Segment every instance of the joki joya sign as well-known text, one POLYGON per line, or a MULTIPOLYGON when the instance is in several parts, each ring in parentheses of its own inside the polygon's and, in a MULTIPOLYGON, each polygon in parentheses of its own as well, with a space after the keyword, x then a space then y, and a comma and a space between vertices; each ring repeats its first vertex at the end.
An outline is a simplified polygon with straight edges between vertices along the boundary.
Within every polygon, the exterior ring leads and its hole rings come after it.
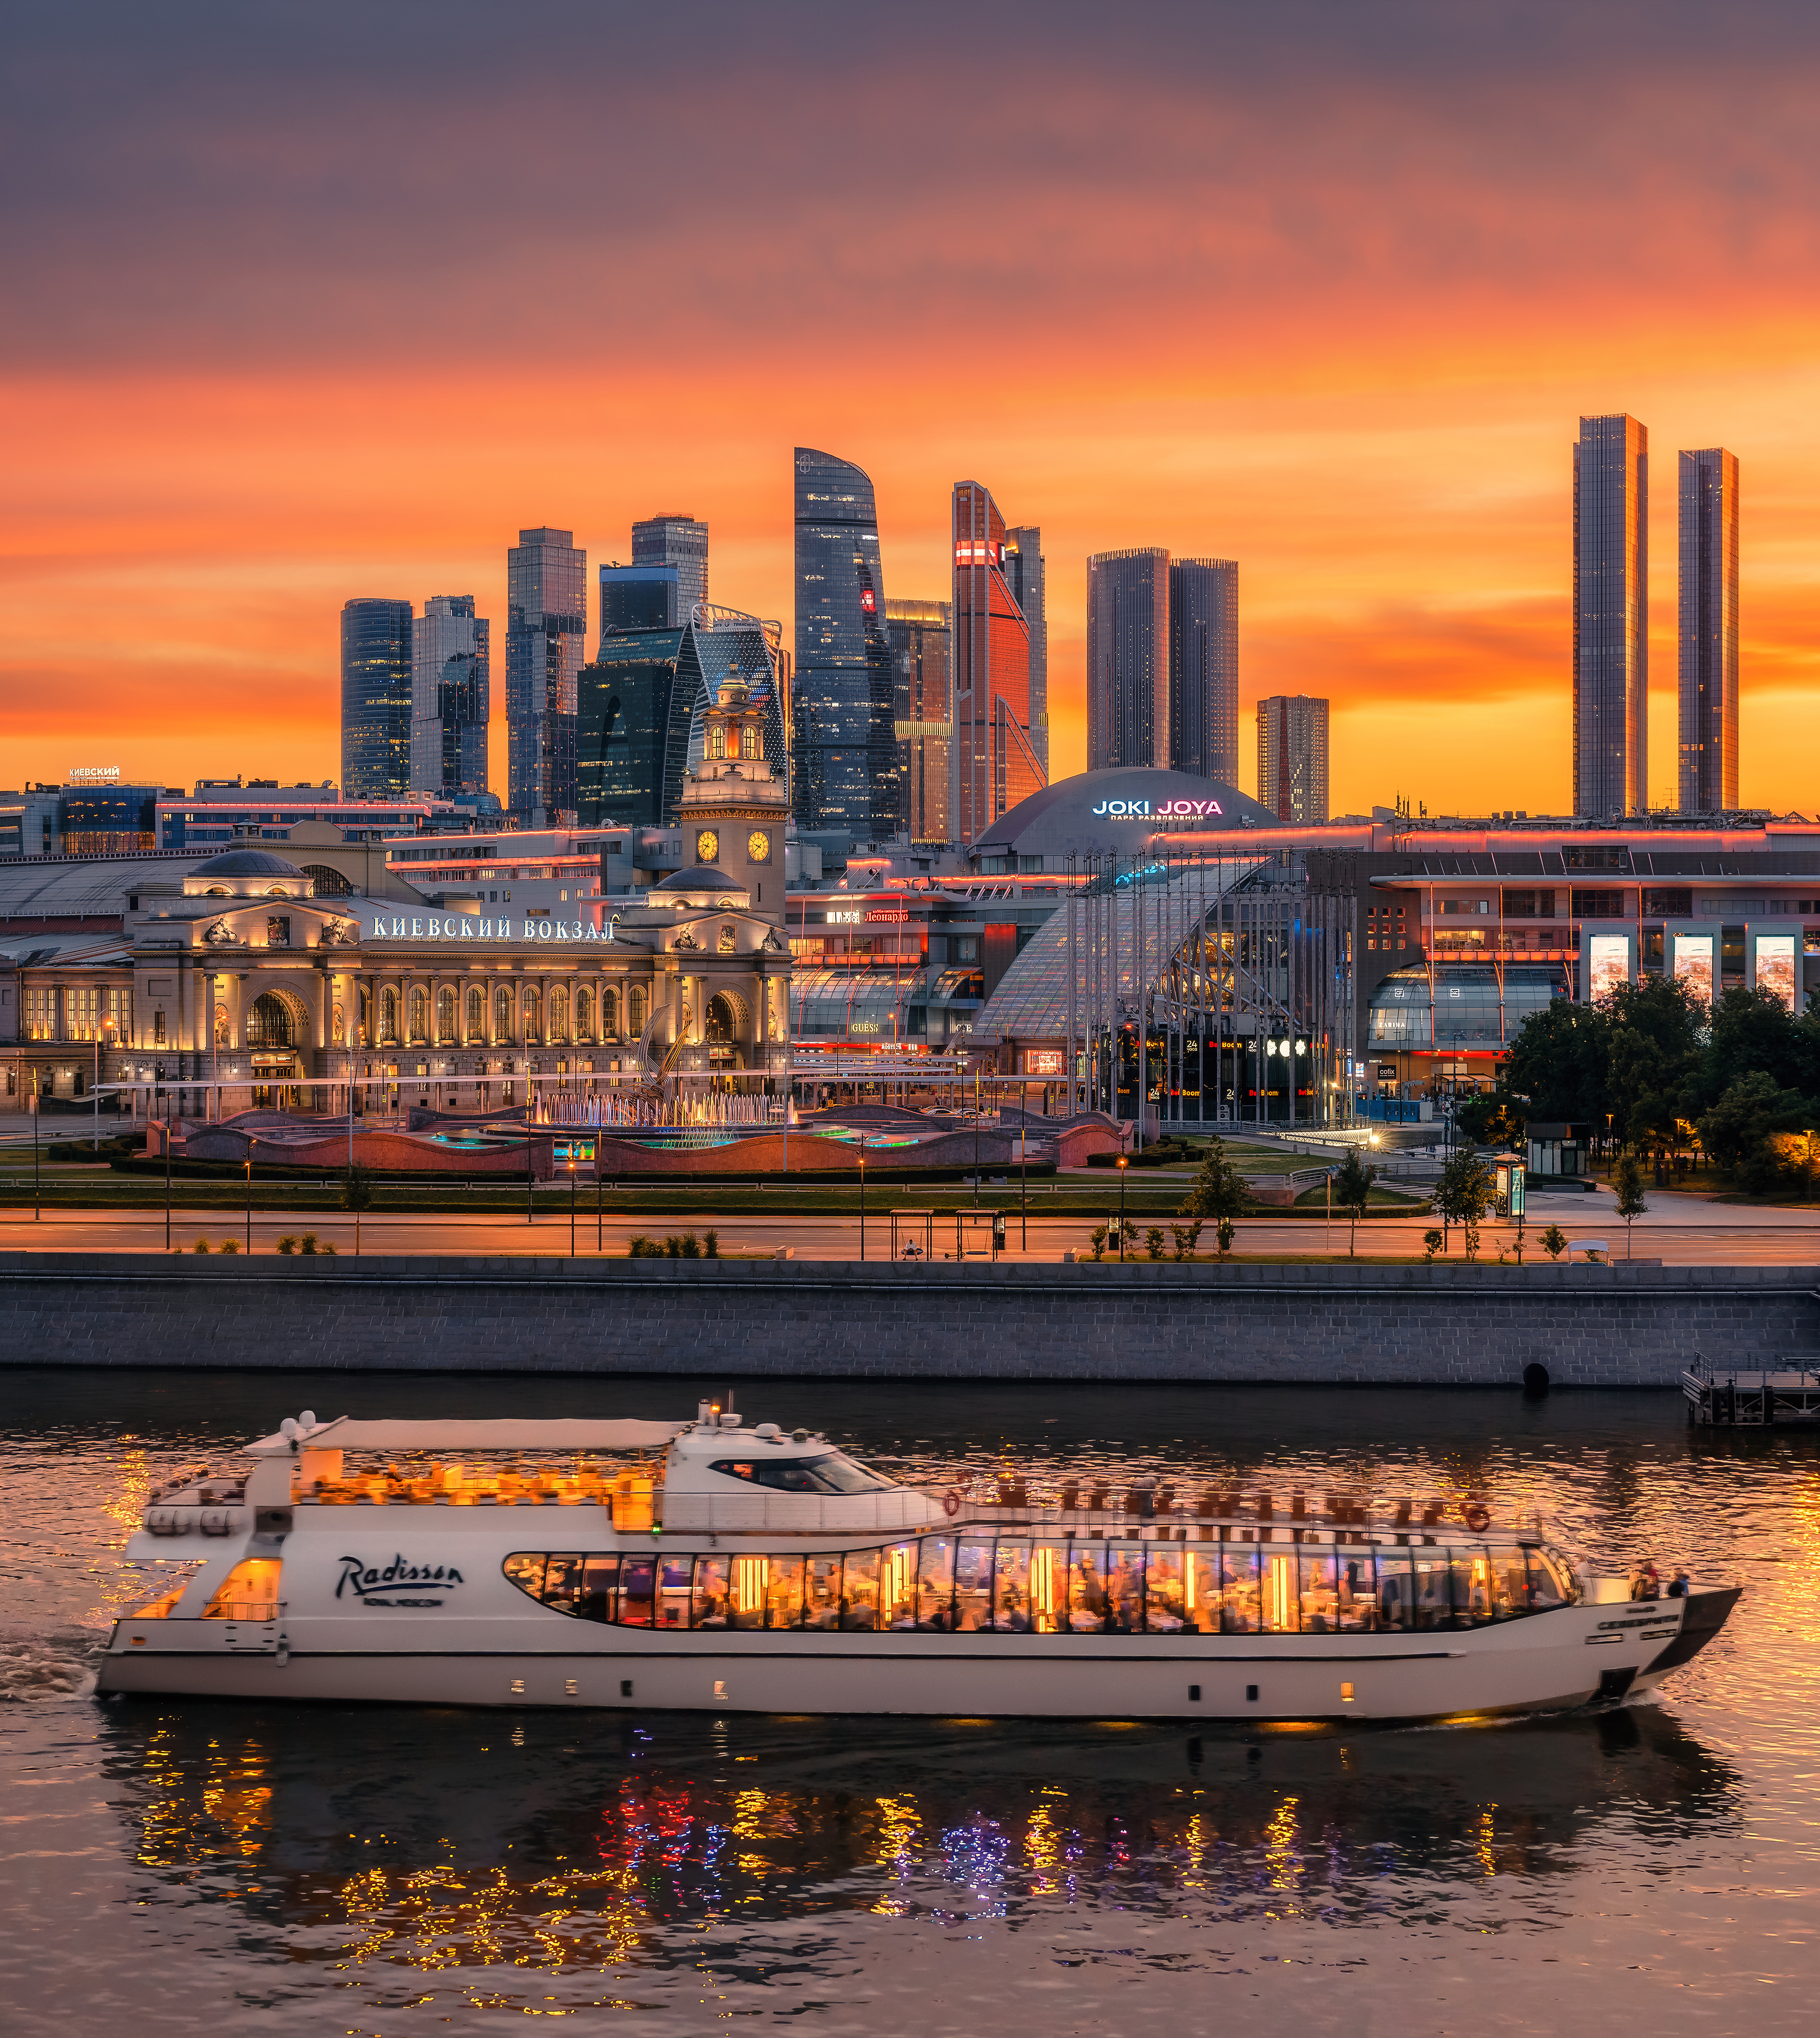
POLYGON ((1197 819, 1223 815, 1223 809, 1216 800, 1176 799, 1153 805, 1148 799, 1137 800, 1111 800, 1092 807, 1093 816, 1118 818, 1197 819))
POLYGON ((586 921, 572 922, 538 916, 483 918, 447 915, 392 915, 372 912, 362 937, 371 941, 414 939, 443 941, 551 941, 600 944, 614 942, 617 914, 611 916, 603 928, 586 921))

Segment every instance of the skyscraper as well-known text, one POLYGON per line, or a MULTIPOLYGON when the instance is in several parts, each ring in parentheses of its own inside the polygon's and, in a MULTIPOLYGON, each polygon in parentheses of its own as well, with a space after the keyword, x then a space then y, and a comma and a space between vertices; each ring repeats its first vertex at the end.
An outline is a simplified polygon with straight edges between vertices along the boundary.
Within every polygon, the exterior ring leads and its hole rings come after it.
POLYGON ((413 675, 411 604, 407 600, 357 597, 345 603, 341 623, 342 700, 342 790, 350 799, 385 800, 402 797, 411 785, 413 675))
POLYGON ((1648 810, 1648 438, 1646 428, 1626 414, 1580 418, 1580 437, 1574 451, 1574 560, 1572 650, 1574 673, 1574 810, 1576 815, 1599 818, 1648 810))
POLYGON ((1261 699, 1258 705, 1258 798, 1285 824, 1314 826, 1328 819, 1329 701, 1310 696, 1274 696, 1261 699))
POLYGON ((1042 555, 1040 527, 1011 527, 1006 536, 1005 574, 1012 592, 1028 627, 1030 641, 1028 727, 1031 745, 1046 782, 1050 770, 1049 731, 1046 680, 1047 654, 1046 563, 1042 555))
POLYGON ((678 627, 687 622, 691 606, 709 601, 708 550, 709 531, 706 524, 683 513, 672 513, 636 521, 632 527, 632 563, 634 566, 673 566, 678 569, 679 605, 676 619, 678 627))
POLYGON ((1717 448, 1678 453, 1679 594, 1678 806, 1682 812, 1708 813, 1736 809, 1739 804, 1739 462, 1735 455, 1717 448))
POLYGON ((1171 766, 1176 770, 1235 786, 1238 773, 1238 566, 1233 560, 1173 560, 1168 570, 1171 636, 1171 766))
POLYGON ((953 801, 952 823, 955 840, 971 843, 1005 813, 1047 782, 1030 738, 1030 631, 1006 576, 1007 527, 985 487, 971 480, 955 483, 952 498, 952 575, 953 801))
POLYGON ((507 665, 509 741, 509 796, 512 813, 522 828, 563 826, 576 810, 575 748, 577 676, 585 655, 586 553, 573 547, 571 531, 540 527, 520 531, 519 546, 509 550, 507 665))
POLYGON ((952 735, 951 604, 941 600, 894 600, 887 604, 886 629, 892 659, 896 693, 895 712, 908 830, 914 842, 945 843, 953 839, 950 799, 951 750, 952 735))
POLYGON ((1087 655, 1089 769, 1138 766, 1168 767, 1171 756, 1168 553, 1161 548, 1144 548, 1099 554, 1088 560, 1087 655))
POLYGON ((487 791, 490 685, 490 623, 477 616, 473 596, 429 597, 412 628, 413 693, 411 758, 411 789, 444 797, 487 791))
POLYGON ((846 829, 861 843, 889 841, 905 824, 895 722, 895 688, 884 627, 885 602, 873 487, 863 469, 823 451, 795 449, 796 657, 793 693, 794 751, 793 807, 799 827, 808 831, 846 829))
POLYGON ((689 620, 690 608, 679 600, 679 569, 673 565, 622 566, 615 563, 599 567, 599 634, 601 639, 626 631, 679 627, 689 620))

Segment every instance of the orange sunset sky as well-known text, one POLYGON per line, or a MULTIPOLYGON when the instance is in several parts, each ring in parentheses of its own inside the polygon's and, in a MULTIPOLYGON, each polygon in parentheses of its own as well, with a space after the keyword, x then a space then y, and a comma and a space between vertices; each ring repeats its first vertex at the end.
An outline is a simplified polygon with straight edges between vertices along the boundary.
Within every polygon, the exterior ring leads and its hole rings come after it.
POLYGON ((627 556, 633 517, 679 509, 710 523, 713 597, 791 622, 791 448, 807 443, 858 460, 877 485, 887 595, 944 597, 949 486, 981 479, 1011 521, 1040 524, 1049 569, 1054 771, 1084 765, 1084 558, 1133 544, 1239 560, 1243 783, 1254 786, 1254 702, 1281 690, 1332 697, 1335 812, 1406 797, 1446 813, 1568 806, 1570 448, 1580 413, 1629 409, 1652 435, 1652 800, 1674 798, 1675 451, 1723 443, 1742 469, 1742 798, 1781 810, 1820 807, 1811 763, 1820 733, 1820 287, 1816 17, 1794 6, 929 7, 327 4, 311 8, 100 6, 15 24, 5 89, 4 580, 0 786, 117 764, 129 779, 339 778, 338 612, 348 597, 472 593, 494 620, 494 784, 504 790, 504 552, 522 525, 571 526, 591 563, 627 556))

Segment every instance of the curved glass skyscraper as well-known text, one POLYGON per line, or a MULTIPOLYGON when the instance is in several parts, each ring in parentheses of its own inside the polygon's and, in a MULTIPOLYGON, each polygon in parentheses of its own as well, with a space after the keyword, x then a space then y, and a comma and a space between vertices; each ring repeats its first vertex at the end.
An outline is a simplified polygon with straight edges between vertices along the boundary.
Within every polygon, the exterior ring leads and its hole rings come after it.
POLYGON ((793 805, 797 824, 803 830, 846 829, 860 842, 887 841, 906 824, 895 723, 893 672, 885 629, 885 604, 874 493, 869 477, 859 467, 823 452, 798 447, 795 452, 796 671, 793 710, 795 747, 793 805))

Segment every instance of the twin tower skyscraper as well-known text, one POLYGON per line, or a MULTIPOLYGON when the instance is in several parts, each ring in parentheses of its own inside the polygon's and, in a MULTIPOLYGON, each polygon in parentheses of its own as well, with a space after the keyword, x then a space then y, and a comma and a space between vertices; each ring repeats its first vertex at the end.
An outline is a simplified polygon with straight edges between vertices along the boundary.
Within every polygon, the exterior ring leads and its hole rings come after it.
MULTIPOLYGON (((1601 819, 1648 812, 1648 452, 1647 429, 1632 416, 1582 416, 1573 464, 1573 809, 1576 816, 1601 819)), ((1679 546, 1678 809, 1708 815, 1739 807, 1739 460, 1722 447, 1678 453, 1679 546)))

